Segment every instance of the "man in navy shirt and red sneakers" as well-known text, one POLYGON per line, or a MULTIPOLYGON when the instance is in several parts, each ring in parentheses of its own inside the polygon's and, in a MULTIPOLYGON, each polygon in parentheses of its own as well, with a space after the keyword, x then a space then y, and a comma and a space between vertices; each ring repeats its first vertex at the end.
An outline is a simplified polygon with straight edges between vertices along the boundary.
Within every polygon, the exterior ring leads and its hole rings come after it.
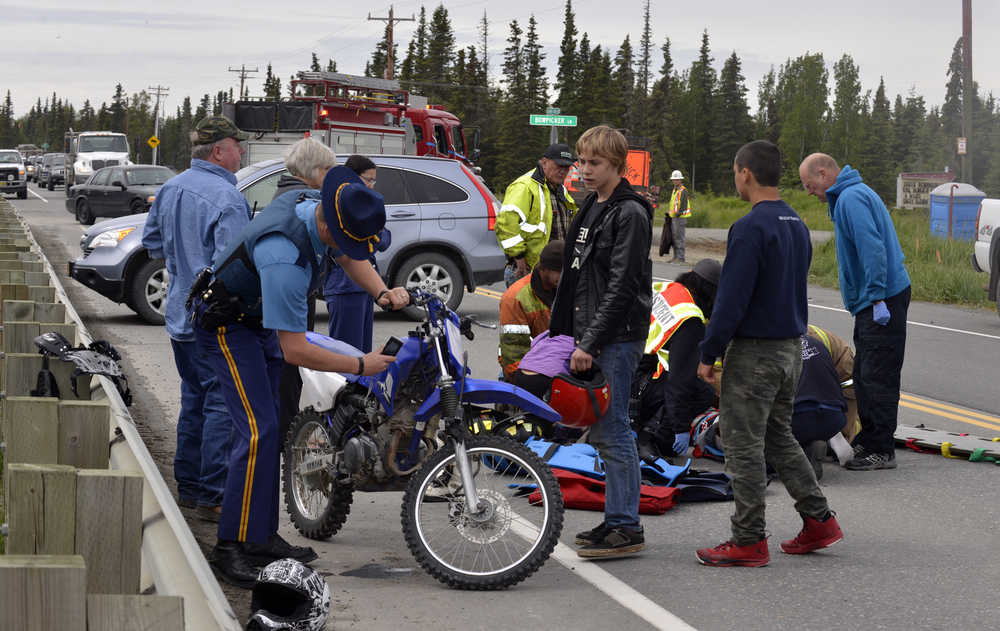
POLYGON ((726 254, 713 313, 700 348, 699 376, 713 384, 715 380, 714 362, 724 353, 725 370, 721 383, 720 428, 724 439, 727 471, 732 475, 735 500, 731 539, 713 548, 697 549, 697 559, 706 566, 766 566, 770 559, 765 528, 765 458, 776 469, 803 520, 804 526, 796 538, 781 543, 782 552, 801 555, 839 542, 844 536, 818 485, 812 468, 791 430, 794 394, 801 369, 801 337, 807 327, 807 279, 812 251, 808 230, 794 210, 780 198, 781 155, 776 145, 760 139, 742 146, 736 155, 733 168, 738 196, 752 204, 750 212, 732 225, 728 237, 726 254))

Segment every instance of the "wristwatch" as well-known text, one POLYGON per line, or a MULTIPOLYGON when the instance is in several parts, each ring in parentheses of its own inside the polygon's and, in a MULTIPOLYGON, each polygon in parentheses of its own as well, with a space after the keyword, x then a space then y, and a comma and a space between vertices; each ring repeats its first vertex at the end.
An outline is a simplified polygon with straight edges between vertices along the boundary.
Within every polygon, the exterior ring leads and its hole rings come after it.
POLYGON ((361 376, 363 375, 364 371, 364 361, 362 356, 360 356, 356 359, 358 359, 358 370, 356 374, 356 375, 361 376))

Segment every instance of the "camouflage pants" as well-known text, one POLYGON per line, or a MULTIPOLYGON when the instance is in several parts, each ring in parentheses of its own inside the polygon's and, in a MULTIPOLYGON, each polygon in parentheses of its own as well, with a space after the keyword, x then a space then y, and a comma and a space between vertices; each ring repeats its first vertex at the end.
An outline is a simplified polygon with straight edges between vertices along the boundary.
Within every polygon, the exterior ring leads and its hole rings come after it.
POLYGON ((825 517, 829 505, 819 488, 813 471, 801 447, 792 434, 791 423, 794 397, 801 368, 801 343, 799 338, 781 339, 735 338, 727 349, 721 384, 720 426, 723 438, 727 472, 733 476, 735 511, 731 519, 734 542, 738 545, 756 543, 765 537, 766 461, 775 468, 789 493, 795 499, 795 509, 800 513, 815 518, 825 517))

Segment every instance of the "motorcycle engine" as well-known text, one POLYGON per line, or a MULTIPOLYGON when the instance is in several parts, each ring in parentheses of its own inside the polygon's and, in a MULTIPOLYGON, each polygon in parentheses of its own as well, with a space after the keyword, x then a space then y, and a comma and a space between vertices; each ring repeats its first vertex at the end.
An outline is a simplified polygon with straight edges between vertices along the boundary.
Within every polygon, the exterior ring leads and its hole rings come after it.
POLYGON ((379 448, 374 439, 368 433, 361 433, 348 440, 344 446, 342 463, 345 469, 352 474, 360 473, 364 468, 370 470, 379 457, 379 448))

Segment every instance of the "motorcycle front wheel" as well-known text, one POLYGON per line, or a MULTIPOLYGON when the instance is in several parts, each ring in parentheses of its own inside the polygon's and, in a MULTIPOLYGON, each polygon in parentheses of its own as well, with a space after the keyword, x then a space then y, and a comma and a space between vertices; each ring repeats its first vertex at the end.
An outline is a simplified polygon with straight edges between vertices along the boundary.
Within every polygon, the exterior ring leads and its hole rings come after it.
POLYGON ((541 567, 558 542, 563 523, 563 503, 558 484, 550 469, 527 447, 505 437, 482 435, 466 439, 465 444, 480 503, 478 510, 469 510, 458 469, 454 446, 450 444, 435 452, 409 482, 403 499, 402 526, 407 545, 417 561, 432 576, 453 588, 477 590, 503 589, 521 582, 541 567), (531 491, 538 491, 540 502, 529 504, 527 498, 531 491))

